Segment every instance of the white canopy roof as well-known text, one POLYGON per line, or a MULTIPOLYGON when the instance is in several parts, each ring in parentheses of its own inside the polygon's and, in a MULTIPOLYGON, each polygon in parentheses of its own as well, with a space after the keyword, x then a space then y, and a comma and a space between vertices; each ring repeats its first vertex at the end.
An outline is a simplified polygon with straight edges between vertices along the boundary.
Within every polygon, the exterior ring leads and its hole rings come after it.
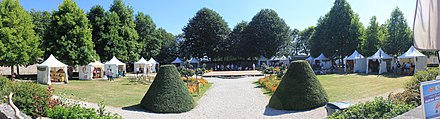
POLYGON ((47 59, 47 60, 42 63, 39 65, 37 66, 41 66, 54 67, 65 67, 69 66, 63 63, 58 60, 51 54, 47 59))
POLYGON ((124 63, 119 60, 114 56, 113 57, 110 61, 109 61, 104 64, 112 64, 121 65, 125 65, 125 63, 124 63))
POLYGON ((310 61, 315 59, 311 56, 310 56, 306 59, 304 59, 310 61))
POLYGON ((199 61, 195 58, 191 58, 191 59, 187 61, 190 63, 199 63, 199 61))
POLYGON ((142 56, 141 59, 134 63, 137 64, 149 64, 148 60, 147 62, 142 56))
POLYGON ((152 58, 149 59, 151 60, 147 61, 151 64, 159 64, 159 62, 158 62, 152 58))
POLYGON ((175 64, 179 63, 183 63, 183 61, 179 58, 177 57, 174 61, 170 62, 175 64))
POLYGON ((286 60, 290 60, 285 56, 280 56, 282 57, 272 57, 271 59, 272 61, 277 60, 275 61, 281 60, 279 61, 283 60, 282 61, 286 60))
POLYGON ((409 50, 397 58, 408 58, 421 57, 425 56, 425 55, 421 53, 416 49, 415 48, 414 46, 411 46, 409 50))
POLYGON ((94 61, 96 62, 92 62, 87 65, 94 66, 104 66, 104 64, 98 61, 94 61))
POLYGON ((259 61, 268 61, 268 59, 266 57, 262 56, 260 56, 259 61))
POLYGON ((329 60, 327 57, 326 58, 322 52, 318 57, 313 60, 329 60))
POLYGON ((388 55, 380 48, 375 54, 367 58, 370 59, 392 59, 392 57, 388 55))
POLYGON ((356 49, 350 56, 345 58, 347 60, 363 59, 364 57, 364 56, 360 54, 356 49))

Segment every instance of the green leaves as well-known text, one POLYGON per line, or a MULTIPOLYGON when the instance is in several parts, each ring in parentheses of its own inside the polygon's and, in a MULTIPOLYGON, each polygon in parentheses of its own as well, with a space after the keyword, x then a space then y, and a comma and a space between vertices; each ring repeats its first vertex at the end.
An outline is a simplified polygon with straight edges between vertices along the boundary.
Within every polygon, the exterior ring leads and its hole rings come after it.
POLYGON ((226 51, 225 50, 221 44, 225 44, 227 40, 230 30, 227 24, 223 18, 216 12, 207 8, 203 8, 197 12, 196 16, 189 20, 189 22, 183 29, 185 39, 184 44, 185 48, 182 48, 183 52, 187 54, 184 54, 184 56, 193 57, 200 57, 207 56, 215 58, 224 57, 220 52, 226 51))
POLYGON ((92 41, 92 30, 90 29, 89 22, 86 17, 86 14, 84 14, 84 11, 79 8, 74 1, 70 0, 66 0, 58 6, 59 10, 53 12, 52 17, 53 18, 50 24, 49 29, 46 34, 44 38, 44 43, 47 49, 45 55, 48 56, 52 54, 58 58, 62 62, 72 66, 79 65, 85 65, 95 60, 99 60, 99 57, 94 49, 94 44, 92 41))
POLYGON ((413 35, 411 30, 407 23, 407 22, 403 15, 402 11, 397 7, 396 7, 391 14, 391 18, 387 20, 386 26, 388 34, 386 40, 384 40, 383 47, 384 51, 390 54, 391 55, 399 55, 403 53, 413 44, 412 41, 413 35))
POLYGON ((257 57, 261 55, 266 57, 270 57, 275 56, 277 52, 281 49, 281 45, 282 46, 288 42, 292 38, 290 34, 290 29, 284 21, 285 20, 281 19, 275 11, 270 9, 263 9, 252 18, 252 20, 244 30, 243 33, 243 39, 241 40, 241 44, 247 44, 245 45, 241 45, 244 49, 248 49, 243 52, 243 57, 257 57))
POLYGON ((38 57, 42 56, 42 51, 38 48, 40 44, 40 38, 35 35, 33 20, 31 15, 27 12, 24 9, 19 3, 19 1, 9 0, 5 0, 0 2, 0 55, 0 66, 26 65, 29 65, 34 63, 38 57))
POLYGON ((140 12, 137 13, 135 21, 136 26, 135 28, 139 35, 139 37, 137 40, 141 48, 140 55, 144 57, 156 57, 159 53, 162 46, 162 40, 166 40, 162 38, 162 31, 156 31, 156 26, 150 16, 140 12))

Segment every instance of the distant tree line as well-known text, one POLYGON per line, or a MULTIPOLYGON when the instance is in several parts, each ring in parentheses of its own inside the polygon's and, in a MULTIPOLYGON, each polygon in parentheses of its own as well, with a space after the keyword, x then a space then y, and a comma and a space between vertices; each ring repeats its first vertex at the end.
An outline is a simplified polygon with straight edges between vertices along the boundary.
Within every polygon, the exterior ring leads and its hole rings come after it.
POLYGON ((221 15, 209 8, 203 8, 196 12, 195 16, 182 28, 183 34, 172 34, 161 28, 157 28, 151 17, 147 14, 140 12, 135 13, 132 7, 127 5, 121 0, 114 0, 107 12, 101 5, 94 6, 87 12, 79 8, 74 0, 64 0, 57 9, 50 12, 46 11, 25 10, 20 4, 18 0, 2 0, 0 4, 0 55, 0 65, 9 67, 35 64, 38 58, 46 58, 51 54, 70 66, 84 65, 94 61, 107 61, 114 56, 127 63, 133 63, 141 57, 149 58, 153 57, 164 63, 169 63, 177 57, 186 58, 207 56, 217 61, 256 60, 260 55, 269 58, 283 55, 288 56, 304 54, 316 57, 321 53, 333 59, 338 59, 351 54, 354 50, 358 50, 366 56, 372 55, 378 48, 382 48, 391 55, 399 55, 406 51, 412 44, 412 32, 400 9, 396 7, 387 22, 381 25, 376 21, 376 17, 372 16, 369 26, 365 28, 359 20, 359 15, 354 12, 346 0, 335 0, 334 5, 328 13, 318 19, 316 26, 311 26, 302 30, 291 29, 275 11, 270 9, 261 9, 249 22, 245 21, 239 22, 231 29, 221 15))

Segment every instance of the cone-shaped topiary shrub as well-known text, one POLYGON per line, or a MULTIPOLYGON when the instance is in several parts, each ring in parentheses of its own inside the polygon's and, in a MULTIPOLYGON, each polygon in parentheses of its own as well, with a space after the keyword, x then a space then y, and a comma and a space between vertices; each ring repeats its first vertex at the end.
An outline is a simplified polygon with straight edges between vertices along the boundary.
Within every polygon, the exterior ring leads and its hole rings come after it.
POLYGON ((328 102, 328 98, 326 93, 314 73, 311 67, 306 60, 301 60, 299 61, 295 61, 290 64, 288 69, 270 100, 268 106, 275 109, 284 110, 308 110, 319 107, 324 105, 328 102))
POLYGON ((177 113, 189 111, 195 107, 195 102, 181 78, 179 73, 174 65, 162 65, 160 69, 149 89, 143 98, 141 102, 141 106, 148 110, 153 112, 166 113, 177 113))

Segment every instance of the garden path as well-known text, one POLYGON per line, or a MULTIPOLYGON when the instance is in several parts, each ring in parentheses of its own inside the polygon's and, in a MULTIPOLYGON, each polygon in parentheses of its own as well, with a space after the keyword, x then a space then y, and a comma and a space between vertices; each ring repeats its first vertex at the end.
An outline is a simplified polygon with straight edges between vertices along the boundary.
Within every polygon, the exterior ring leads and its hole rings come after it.
MULTIPOLYGON (((192 110, 188 112, 177 114, 161 114, 145 112, 137 106, 119 108, 107 106, 106 110, 113 113, 117 113, 123 117, 129 119, 154 118, 176 118, 180 119, 185 118, 259 118, 311 118, 315 119, 326 117, 326 111, 324 107, 321 107, 313 110, 297 112, 291 111, 274 110, 266 107, 269 101, 269 97, 263 94, 260 88, 257 88, 255 84, 253 84, 259 77, 244 77, 246 78, 231 79, 205 78, 214 84, 198 102, 198 105, 192 110)), ((98 108, 98 104, 84 102, 80 102, 87 107, 98 108)))

